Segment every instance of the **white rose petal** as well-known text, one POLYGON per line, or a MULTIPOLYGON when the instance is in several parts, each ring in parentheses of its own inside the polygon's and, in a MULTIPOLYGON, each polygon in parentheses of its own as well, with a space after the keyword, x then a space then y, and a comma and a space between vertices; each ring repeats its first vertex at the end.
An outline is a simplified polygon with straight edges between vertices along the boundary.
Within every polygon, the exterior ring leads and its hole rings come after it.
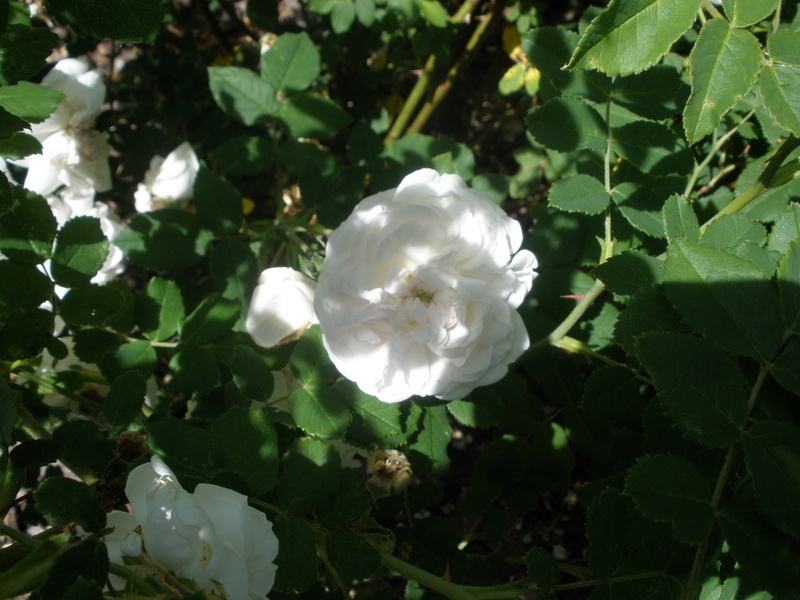
POLYGON ((537 264, 534 255, 525 249, 516 254, 522 242, 521 226, 507 215, 482 191, 468 188, 462 178, 425 169, 409 174, 397 188, 364 199, 329 239, 314 302, 326 349, 340 372, 370 394, 386 402, 400 401, 415 395, 453 399, 462 397, 474 388, 497 381, 530 344, 523 322, 515 309, 531 289, 537 264))
POLYGON ((253 293, 245 325, 246 329, 256 344, 266 348, 270 348, 297 338, 311 325, 318 322, 314 311, 314 300, 315 282, 303 274, 286 266, 267 269, 261 273, 256 287, 253 293))
POLYGON ((183 142, 165 158, 158 156, 151 158, 150 169, 146 172, 144 182, 139 184, 134 196, 135 202, 135 207, 138 212, 147 212, 163 208, 174 203, 185 202, 193 197, 193 187, 199 167, 199 161, 189 142, 183 142))
POLYGON ((179 576, 191 579, 208 591, 215 592, 218 583, 223 587, 226 597, 232 600, 264 599, 274 583, 276 568, 274 561, 278 551, 278 541, 272 530, 272 526, 264 514, 248 506, 246 497, 234 491, 208 484, 199 484, 193 494, 184 490, 168 467, 159 459, 154 457, 149 464, 140 465, 130 473, 125 491, 131 506, 133 518, 140 528, 144 551, 155 563, 179 576))

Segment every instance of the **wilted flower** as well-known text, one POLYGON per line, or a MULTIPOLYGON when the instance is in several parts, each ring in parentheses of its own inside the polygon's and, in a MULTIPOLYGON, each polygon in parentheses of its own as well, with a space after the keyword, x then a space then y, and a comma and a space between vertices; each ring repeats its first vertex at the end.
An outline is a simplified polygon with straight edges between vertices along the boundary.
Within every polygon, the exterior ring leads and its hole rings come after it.
POLYGON ((300 272, 287 267, 277 267, 264 270, 259 277, 257 285, 253 293, 245 325, 246 329, 256 344, 268 348, 297 339, 309 326, 318 322, 314 310, 314 298, 315 282, 300 272))
POLYGON ((108 157, 107 135, 91 129, 104 101, 106 90, 100 70, 90 70, 88 62, 84 59, 62 59, 42 80, 43 85, 63 92, 65 96, 52 115, 42 122, 31 126, 31 134, 42 143, 42 153, 16 162, 21 166, 29 168, 23 187, 43 195, 51 193, 61 186, 85 188, 90 187, 99 192, 108 191, 112 188, 108 157))
POLYGON ((184 142, 169 154, 166 158, 156 155, 151 160, 149 169, 146 173, 144 182, 139 184, 137 190, 134 194, 135 202, 135 207, 138 212, 147 212, 166 207, 174 203, 185 202, 193 197, 193 187, 199 167, 199 161, 189 142, 184 142))
POLYGON ((484 192, 469 188, 457 175, 442 175, 424 168, 404 178, 399 187, 364 199, 329 239, 314 304, 328 354, 341 373, 358 384, 362 390, 386 402, 402 401, 413 395, 432 395, 445 399, 461 398, 475 387, 492 383, 503 377, 511 363, 530 345, 523 321, 515 310, 532 286, 537 264, 534 254, 526 250, 517 252, 522 242, 521 226, 492 202, 484 192))
POLYGON ((207 591, 216 592, 221 585, 228 600, 263 599, 274 584, 276 568, 274 561, 278 551, 278 541, 272 531, 272 526, 264 514, 248 506, 246 497, 234 491, 211 484, 199 484, 193 494, 184 490, 168 467, 155 456, 150 463, 139 466, 130 473, 125 491, 130 503, 133 520, 111 514, 109 525, 118 525, 120 530, 106 537, 110 561, 120 563, 123 555, 135 556, 143 552, 156 564, 178 576, 193 580, 207 591))

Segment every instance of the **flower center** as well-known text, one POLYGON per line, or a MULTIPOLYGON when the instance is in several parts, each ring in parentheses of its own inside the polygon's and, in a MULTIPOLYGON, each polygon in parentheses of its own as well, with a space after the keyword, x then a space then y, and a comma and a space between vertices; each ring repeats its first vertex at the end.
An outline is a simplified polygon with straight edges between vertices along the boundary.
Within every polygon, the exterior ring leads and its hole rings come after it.
POLYGON ((419 299, 423 304, 428 305, 432 302, 434 294, 426 290, 418 288, 411 288, 411 296, 416 299, 419 299))

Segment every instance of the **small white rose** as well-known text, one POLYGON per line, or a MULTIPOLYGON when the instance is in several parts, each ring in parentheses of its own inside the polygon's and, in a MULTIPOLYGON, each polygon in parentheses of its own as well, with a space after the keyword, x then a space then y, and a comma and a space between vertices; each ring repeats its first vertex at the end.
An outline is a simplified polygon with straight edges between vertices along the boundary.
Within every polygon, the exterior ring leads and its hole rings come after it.
POLYGON ((310 326, 317 323, 314 307, 315 282, 300 272, 287 267, 268 268, 261 273, 256 287, 253 293, 245 325, 246 329, 257 345, 267 348, 297 339, 310 326))
POLYGON ((214 485, 200 483, 192 494, 184 490, 168 467, 155 456, 150 463, 139 466, 130 473, 125 489, 135 521, 140 528, 144 552, 159 566, 179 576, 191 579, 208 591, 214 592, 220 584, 229 600, 262 600, 273 586, 276 570, 274 560, 278 551, 278 541, 272 530, 272 526, 264 514, 248 506, 246 497, 236 492, 214 485))
POLYGON ((146 173, 144 182, 139 184, 134 196, 135 202, 135 207, 138 212, 147 212, 166 207, 174 203, 180 203, 190 200, 193 196, 193 188, 199 167, 199 161, 189 142, 183 142, 165 158, 157 155, 151 159, 150 167, 146 173))
POLYGON ((366 392, 385 402, 397 402, 415 395, 453 399, 462 397, 476 387, 499 381, 530 343, 522 319, 515 310, 530 290, 535 277, 536 257, 527 250, 518 251, 523 239, 520 224, 506 215, 483 191, 468 188, 458 175, 440 175, 429 168, 409 174, 398 187, 363 199, 329 239, 314 302, 326 349, 339 371, 366 392))

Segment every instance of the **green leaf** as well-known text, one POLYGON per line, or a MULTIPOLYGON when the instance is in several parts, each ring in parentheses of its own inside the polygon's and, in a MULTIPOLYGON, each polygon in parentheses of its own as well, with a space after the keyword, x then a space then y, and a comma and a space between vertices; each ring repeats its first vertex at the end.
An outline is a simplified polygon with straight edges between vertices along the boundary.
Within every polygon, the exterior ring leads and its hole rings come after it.
POLYGON ((0 318, 4 319, 7 315, 18 314, 23 314, 33 310, 44 302, 50 299, 53 289, 53 285, 47 276, 34 266, 15 262, 10 260, 0 260, 0 318))
POLYGON ((181 323, 179 332, 183 341, 199 344, 205 344, 216 340, 229 332, 234 324, 241 316, 240 306, 237 302, 216 295, 212 295, 205 298, 185 320, 181 323))
POLYGON ((509 95, 521 90, 524 85, 527 67, 520 63, 514 63, 501 78, 498 84, 498 91, 504 95, 509 95))
POLYGON ((37 509, 52 525, 61 526, 76 523, 82 526, 89 531, 99 531, 106 525, 106 513, 101 506, 100 499, 95 495, 90 487, 82 482, 61 477, 49 477, 42 482, 33 494, 37 509))
POLYGON ((657 196, 652 194, 652 190, 645 186, 632 182, 626 182, 618 185, 612 190, 611 196, 620 211, 630 224, 637 229, 651 236, 658 238, 665 237, 663 218, 662 213, 663 203, 657 196))
POLYGON ((353 4, 353 0, 342 0, 335 3, 330 13, 331 19, 331 23, 333 31, 338 34, 342 34, 347 32, 353 24, 355 17, 355 8, 353 4))
POLYGON ((285 33, 278 37, 271 47, 261 56, 261 76, 268 82, 272 89, 279 93, 290 94, 305 90, 316 80, 320 72, 320 54, 310 37, 304 32, 296 34, 292 33, 285 33))
POLYGON ((269 83, 251 70, 240 67, 208 67, 209 86, 216 103, 227 115, 247 125, 252 125, 264 122, 278 110, 278 103, 275 97, 275 91, 269 83))
POLYGON ((785 535, 765 522, 757 513, 755 507, 748 503, 729 505, 720 512, 718 519, 721 530, 734 558, 748 577, 760 587, 769 591, 779 597, 792 597, 800 587, 800 555, 794 545, 790 545, 785 535))
POLYGON ((319 327, 313 327, 304 333, 291 356, 290 362, 297 374, 297 380, 303 387, 294 391, 289 400, 290 410, 297 425, 308 433, 318 436, 339 439, 343 437, 351 418, 347 403, 337 387, 333 386, 338 376, 322 344, 319 327))
POLYGON ((290 97, 281 103, 276 114, 277 118, 284 123, 293 137, 298 138, 309 137, 324 140, 334 137, 339 131, 350 123, 351 119, 350 115, 336 103, 319 95, 303 94, 290 97))
POLYGON ((748 409, 744 378, 736 363, 716 346, 704 339, 691 335, 676 333, 652 333, 641 338, 638 343, 638 357, 653 377, 660 393, 659 397, 668 414, 687 438, 710 447, 723 447, 737 442, 747 419, 748 409))
POLYGON ((135 309, 136 321, 143 336, 154 341, 165 341, 177 333, 180 321, 185 317, 185 307, 180 289, 174 281, 157 277, 152 277, 143 293, 137 297, 135 309))
POLYGON ((629 295, 635 294, 642 289, 661 282, 663 278, 664 269, 662 261, 644 254, 637 250, 628 250, 619 255, 612 257, 593 270, 592 274, 603 282, 609 290, 616 294, 629 295))
POLYGON ((136 214, 122 231, 118 233, 113 243, 120 248, 127 258, 146 269, 161 270, 181 269, 191 265, 201 258, 205 240, 200 239, 200 226, 197 216, 183 210, 167 208, 147 213, 136 214))
POLYGON ((746 465, 752 479, 755 501, 761 513, 778 529, 789 534, 796 539, 800 539, 800 429, 788 423, 779 421, 760 421, 744 432, 742 440, 746 465))
POLYGON ((133 370, 122 374, 114 380, 109 390, 103 405, 103 414, 109 423, 114 426, 120 426, 127 425, 137 417, 144 402, 146 393, 146 382, 142 375, 139 371, 133 370))
POLYGON ((348 431, 348 437, 365 446, 377 442, 386 447, 398 446, 406 440, 408 430, 407 413, 399 403, 385 403, 370 395, 363 393, 352 385, 352 392, 348 397, 349 405, 352 411, 352 423, 348 431))
POLYGON ((448 421, 445 405, 423 407, 423 414, 421 418, 421 426, 410 446, 412 461, 416 470, 424 474, 439 475, 445 471, 449 465, 449 458, 447 450, 452 434, 452 428, 448 421), (414 461, 415 457, 423 459, 414 461))
POLYGON ((224 240, 214 246, 210 254, 209 265, 211 274, 215 287, 224 298, 238 301, 243 315, 249 306, 253 291, 256 287, 259 274, 256 257, 248 245, 242 240, 224 240))
POLYGON ((25 440, 15 446, 9 453, 9 457, 14 465, 21 468, 38 467, 46 466, 58 460, 62 455, 64 451, 64 445, 60 441, 52 439, 35 439, 33 440, 25 440))
POLYGON ((222 236, 227 237, 238 232, 241 226, 243 214, 241 194, 225 180, 205 168, 201 168, 197 175, 194 185, 194 199, 196 207, 196 212, 202 226, 209 230, 222 236))
POLYGON ((599 152, 604 152, 606 147, 606 128, 603 119, 597 111, 589 105, 577 99, 567 97, 553 99, 529 112, 526 121, 529 131, 536 141, 548 148, 562 152, 568 152, 580 149, 589 149, 599 152))
POLYGON ((278 440, 275 428, 263 411, 233 407, 213 422, 211 430, 212 451, 217 463, 224 465, 246 481, 252 496, 261 496, 274 487, 278 472, 278 440))
POLYGON ((89 284, 72 288, 64 297, 59 307, 59 315, 70 325, 74 327, 88 326, 93 327, 99 327, 105 325, 117 315, 120 308, 124 303, 124 296, 119 290, 112 286, 104 285, 89 284))
POLYGON ((684 127, 689 143, 695 143, 716 129, 722 118, 752 87, 756 79, 761 60, 761 48, 757 39, 748 31, 731 28, 725 19, 712 19, 705 24, 690 55, 692 82, 692 92, 684 111, 684 127))
POLYGON ((156 353, 152 346, 146 341, 133 341, 119 346, 103 360, 100 366, 101 370, 108 380, 112 381, 124 373, 131 370, 137 370, 145 380, 153 374, 156 362, 156 353))
POLYGON ((8 138, 0 141, 0 156, 13 160, 24 158, 28 156, 42 153, 42 148, 41 143, 34 137, 26 133, 17 133, 8 138))
POLYGON ((269 399, 273 392, 274 384, 274 378, 268 365, 260 355, 250 348, 238 344, 233 350, 230 367, 234 382, 246 397, 252 400, 263 402, 269 399))
POLYGON ((770 34, 767 39, 767 51, 770 59, 762 66, 759 81, 759 91, 767 109, 778 124, 796 135, 800 135, 800 53, 796 50, 800 42, 800 32, 792 31, 778 31, 770 34))
POLYGON ((326 552, 334 568, 346 582, 357 581, 369 579, 381 565, 380 555, 367 541, 351 532, 345 531, 334 531, 325 536, 325 546, 326 552))
POLYGON ((669 248, 665 265, 664 291, 688 324, 732 353, 768 362, 776 353, 782 342, 784 328, 780 320, 774 318, 782 312, 775 289, 761 270, 748 261, 721 250, 710 248, 683 240, 675 240, 669 248))
POLYGON ((671 65, 658 64, 641 73, 615 79, 613 91, 611 98, 614 103, 624 107, 636 114, 649 119, 657 120, 670 118, 682 112, 690 92, 690 88, 682 79, 680 71, 671 65))
POLYGON ((0 88, 0 107, 30 123, 39 123, 51 115, 64 97, 63 92, 45 86, 25 81, 21 81, 15 85, 0 88))
POLYGON ((745 214, 729 214, 721 217, 710 223, 703 233, 701 239, 701 243, 706 246, 722 249, 732 249, 741 244, 750 242, 762 247, 767 242, 767 232, 765 227, 760 223, 754 221, 745 214))
POLYGON ((45 347, 52 336, 54 324, 54 315, 50 310, 36 309, 32 313, 4 317, 0 323, 0 329, 2 333, 0 337, 0 360, 6 360, 10 361, 37 356, 45 347))
POLYGON ((770 372, 772 376, 788 390, 800 396, 800 339, 796 338, 792 338, 782 352, 774 362, 770 372))
POLYGON ((0 85, 12 85, 35 74, 45 66, 47 58, 59 41, 58 36, 44 27, 31 27, 20 24, 10 24, 0 39, 0 85))
POLYGON ((8 386, 4 382, 0 384, 0 443, 4 446, 10 446, 12 443, 11 434, 17 419, 17 411, 15 403, 14 396, 8 386))
POLYGON ((416 0, 419 7, 420 7, 423 18, 432 25, 437 28, 446 28, 449 22, 449 15, 445 9, 438 0, 416 0))
POLYGON ((587 69, 597 69, 611 75, 626 75, 643 71, 657 62, 669 50, 672 45, 694 22, 701 0, 611 0, 607 8, 593 20, 584 33, 566 68, 587 69))
POLYGON ((626 548, 626 539, 628 531, 632 524, 631 513, 635 512, 631 499, 612 488, 606 488, 591 504, 587 512, 586 530, 589 543, 588 563, 590 567, 598 577, 606 578, 615 573, 624 559, 626 548))
POLYGON ((160 420, 147 422, 148 441, 150 446, 158 455, 162 457, 173 471, 184 488, 188 491, 193 491, 195 486, 199 483, 208 481, 216 470, 211 457, 211 444, 209 431, 191 425, 185 419, 178 419, 170 416, 160 420))
POLYGON ((314 533, 306 520, 294 516, 276 521, 273 530, 279 542, 280 550, 275 560, 277 570, 274 589, 288 593, 298 593, 308 588, 318 577, 319 560, 315 547, 314 533))
POLYGON ((754 24, 766 18, 773 13, 778 5, 780 0, 722 0, 726 15, 734 27, 746 27, 754 24))
POLYGON ((109 242, 103 233, 99 219, 93 217, 81 216, 69 220, 58 231, 50 269, 54 281, 59 285, 66 287, 74 287, 89 283, 94 276, 103 265, 109 250, 109 242))
POLYGON ((611 81, 605 74, 587 71, 568 71, 563 69, 578 44, 579 36, 575 33, 562 28, 548 27, 538 27, 522 36, 521 45, 530 63, 543 73, 560 95, 576 96, 599 102, 607 101, 611 88, 611 81))
POLYGON ((561 573, 553 555, 542 548, 532 548, 525 556, 528 576, 538 589, 545 590, 551 590, 557 585, 560 578, 561 573))
POLYGON ((18 132, 27 127, 28 125, 25 121, 7 111, 0 105, 0 139, 6 139, 18 132))
POLYGON ((800 334, 800 241, 792 244, 781 260, 777 272, 777 281, 783 313, 790 330, 796 334, 800 334))
POLYGON ((665 203, 663 209, 663 216, 666 235, 669 243, 676 239, 686 239, 692 242, 698 242, 700 239, 700 229, 698 220, 690 202, 684 196, 672 195, 665 203))
POLYGON ((71 26, 80 36, 92 36, 99 39, 109 38, 119 42, 139 42, 154 43, 164 16, 164 4, 159 0, 116 0, 112 2, 105 0, 46 0, 45 4, 49 12, 64 25, 71 26))
POLYGON ((169 384, 172 389, 188 396, 197 396, 209 391, 216 387, 220 380, 220 370, 217 360, 211 350, 194 346, 181 345, 170 361, 169 367, 173 377, 169 384))
POLYGON ((773 226, 768 239, 767 249, 776 251, 782 254, 787 253, 791 244, 800 238, 800 204, 793 202, 787 206, 785 211, 780 216, 773 226))
POLYGON ((676 539, 684 543, 696 545, 704 541, 709 533, 714 521, 714 511, 711 505, 711 493, 707 480, 692 462, 683 457, 669 454, 645 455, 629 470, 625 484, 625 493, 633 498, 638 508, 644 515, 657 521, 666 521, 671 522, 676 539))
POLYGON ((11 206, 0 212, 0 251, 7 257, 16 261, 28 264, 38 264, 49 258, 57 226, 56 221, 46 201, 40 196, 21 188, 15 187, 12 192, 15 200, 11 206))
POLYGON ((302 515, 309 511, 326 506, 330 496, 337 487, 340 468, 340 459, 333 447, 321 441, 305 437, 296 440, 290 447, 281 463, 281 470, 277 488, 277 500, 279 505, 294 515, 302 515))
POLYGON ((271 139, 266 137, 246 136, 237 136, 228 140, 219 146, 212 152, 212 157, 222 171, 232 175, 248 175, 268 170, 275 162, 275 142, 271 139))
POLYGON ((588 175, 579 174, 556 181, 549 190, 548 201, 551 206, 570 212, 580 212, 588 214, 599 214, 604 211, 610 200, 610 196, 601 181, 588 175))
POLYGON ((587 379, 581 406, 589 415, 608 418, 634 415, 640 412, 642 407, 640 388, 642 384, 635 376, 634 372, 627 368, 612 365, 600 367, 593 372, 587 379))
POLYGON ((692 170, 694 163, 693 155, 683 140, 676 135, 670 128, 659 123, 643 121, 636 121, 622 126, 613 131, 614 143, 614 150, 636 167, 642 171, 654 175, 665 175, 673 173, 687 173, 692 170))
POLYGON ((66 421, 53 432, 53 437, 64 445, 64 451, 61 461, 75 472, 81 475, 89 475, 96 476, 107 470, 109 465, 115 458, 113 451, 113 446, 106 433, 100 431, 99 427, 94 423, 82 420, 66 421))

